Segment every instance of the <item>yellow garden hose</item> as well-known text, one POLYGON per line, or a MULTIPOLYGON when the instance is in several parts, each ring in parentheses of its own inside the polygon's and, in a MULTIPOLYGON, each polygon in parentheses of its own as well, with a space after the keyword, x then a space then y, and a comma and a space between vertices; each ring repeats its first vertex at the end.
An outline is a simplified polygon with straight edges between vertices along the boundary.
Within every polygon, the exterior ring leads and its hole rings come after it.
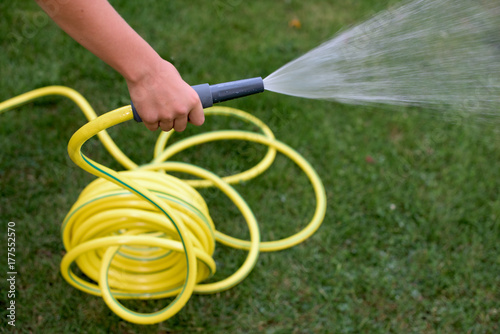
POLYGON ((216 131, 193 136, 166 147, 168 140, 174 131, 160 133, 152 161, 139 167, 119 149, 107 133, 105 129, 133 118, 131 106, 124 106, 98 117, 86 99, 73 89, 60 86, 51 86, 32 91, 0 103, 0 113, 45 95, 61 95, 69 98, 77 104, 89 121, 72 136, 68 145, 69 156, 78 166, 98 177, 85 188, 63 221, 61 232, 66 253, 61 263, 61 274, 68 283, 80 290, 103 298, 107 305, 118 315, 127 321, 139 324, 151 324, 161 322, 175 315, 185 304, 193 293, 216 293, 230 288, 241 282, 253 269, 260 251, 276 251, 292 247, 310 237, 321 226, 326 210, 326 196, 322 182, 310 164, 298 153, 288 146, 276 140, 270 129, 261 121, 248 113, 228 107, 213 107, 205 110, 206 115, 235 117, 258 126, 261 133, 242 131, 216 131), (249 180, 264 172, 273 162, 276 152, 284 154, 299 166, 308 177, 315 193, 316 209, 310 222, 299 232, 281 240, 261 242, 258 224, 249 206, 230 184, 249 180), (267 153, 259 163, 245 172, 222 178, 204 169, 190 164, 167 161, 174 155, 195 145, 221 140, 242 140, 269 146, 267 153), (218 187, 231 200, 240 211, 248 225, 250 240, 241 240, 217 231, 206 204, 196 187, 218 187), (228 277, 217 282, 203 283, 215 273, 214 251, 216 242, 239 249, 247 250, 248 254, 241 267, 228 277), (86 157, 81 151, 83 144, 96 134, 107 150, 126 170, 118 172, 108 168, 86 157), (125 307, 118 299, 156 299, 175 296, 168 306, 154 313, 139 313, 125 307), (195 176, 197 180, 180 180, 167 172, 179 172, 195 176), (75 274, 73 262, 83 275, 75 274))

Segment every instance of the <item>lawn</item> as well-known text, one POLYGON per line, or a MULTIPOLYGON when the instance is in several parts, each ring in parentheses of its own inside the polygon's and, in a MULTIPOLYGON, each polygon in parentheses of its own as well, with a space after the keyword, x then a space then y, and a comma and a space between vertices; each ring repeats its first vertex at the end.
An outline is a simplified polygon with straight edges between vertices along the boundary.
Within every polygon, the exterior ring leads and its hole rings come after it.
MULTIPOLYGON (((102 299, 73 289, 60 275, 59 266, 64 253, 59 226, 82 190, 95 177, 74 166, 65 149, 72 134, 86 122, 84 117, 72 102, 60 97, 47 97, 0 115, 0 202, 2 278, 0 306, 1 332, 36 333, 495 333, 500 332, 500 132, 492 125, 470 124, 459 116, 452 119, 422 109, 348 105, 296 98, 267 92, 223 104, 250 112, 268 124, 278 139, 300 152, 317 171, 324 183, 328 199, 327 213, 321 228, 307 241, 289 250, 261 254, 255 269, 239 286, 214 295, 194 295, 183 309, 171 319, 155 325, 141 326, 126 322, 110 311, 102 299), (7 325, 7 222, 16 222, 16 328, 7 325)), ((134 1, 114 0, 113 5, 140 34, 192 84, 214 83, 266 75, 334 35, 337 31, 360 22, 397 1, 255 0, 134 1)), ((114 71, 67 36, 41 12, 34 1, 0 2, 0 75, 0 101, 45 85, 64 85, 76 89, 86 97, 99 115, 130 103, 125 81, 114 71)), ((264 241, 284 237, 304 226, 313 213, 315 199, 305 176, 288 160, 279 155, 274 165, 261 177, 236 186, 257 216, 264 241)), ((246 168, 266 151, 262 147, 228 141, 205 145, 174 157, 226 175, 246 168)), ((118 145, 138 164, 150 162, 156 137, 143 126, 131 121, 109 130, 118 145)), ((242 219, 218 191, 202 190, 216 225, 221 230, 245 236, 242 219)), ((217 279, 232 273, 244 259, 245 253, 217 245, 215 256, 218 267, 217 279)), ((213 129, 245 127, 235 121, 210 117, 201 128, 190 127, 176 139, 213 129)), ((120 168, 95 138, 84 147, 85 154, 112 168, 120 168)), ((168 304, 170 300, 126 302, 130 308, 151 312, 168 304)))

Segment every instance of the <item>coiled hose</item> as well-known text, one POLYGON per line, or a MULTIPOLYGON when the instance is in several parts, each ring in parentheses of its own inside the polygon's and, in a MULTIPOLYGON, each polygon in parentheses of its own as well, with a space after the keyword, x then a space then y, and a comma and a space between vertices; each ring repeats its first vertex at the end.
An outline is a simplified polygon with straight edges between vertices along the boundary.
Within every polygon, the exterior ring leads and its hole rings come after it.
POLYGON ((172 317, 183 307, 193 293, 209 294, 226 290, 240 283, 252 271, 260 252, 283 250, 300 243, 312 235, 322 223, 326 209, 326 197, 323 185, 316 172, 302 156, 291 148, 275 139, 273 133, 262 121, 243 111, 226 107, 213 107, 205 110, 206 115, 235 117, 258 126, 261 133, 228 130, 205 133, 193 136, 166 147, 169 138, 174 131, 160 133, 155 147, 153 160, 148 164, 139 166, 129 159, 116 145, 105 130, 110 127, 132 119, 131 106, 122 107, 98 117, 86 99, 74 89, 61 86, 50 86, 26 93, 0 103, 0 113, 45 95, 60 95, 72 99, 85 115, 89 122, 80 128, 69 141, 68 152, 75 164, 98 177, 85 188, 63 221, 61 232, 66 253, 61 263, 61 274, 69 284, 87 293, 102 297, 108 306, 121 318, 137 324, 154 324, 172 317), (264 172, 273 162, 277 151, 285 155, 298 165, 308 177, 315 193, 316 209, 310 222, 299 232, 281 240, 261 242, 258 224, 249 206, 230 184, 249 180, 264 172), (267 154, 257 165, 242 173, 222 178, 204 169, 190 164, 167 161, 174 155, 195 145, 221 140, 242 140, 269 146, 267 154), (217 187, 231 200, 240 211, 248 225, 250 240, 241 240, 217 231, 214 223, 210 217, 206 203, 197 191, 196 187, 217 187), (202 283, 216 271, 213 255, 216 242, 249 252, 246 259, 232 275, 215 283, 202 283), (90 159, 81 152, 82 145, 96 134, 107 150, 127 170, 117 172, 90 159), (176 296, 164 309, 151 313, 139 313, 125 307, 118 299, 156 299, 176 296), (199 178, 195 180, 180 180, 166 172, 182 172, 199 178), (78 276, 71 267, 74 261, 84 276, 78 276))

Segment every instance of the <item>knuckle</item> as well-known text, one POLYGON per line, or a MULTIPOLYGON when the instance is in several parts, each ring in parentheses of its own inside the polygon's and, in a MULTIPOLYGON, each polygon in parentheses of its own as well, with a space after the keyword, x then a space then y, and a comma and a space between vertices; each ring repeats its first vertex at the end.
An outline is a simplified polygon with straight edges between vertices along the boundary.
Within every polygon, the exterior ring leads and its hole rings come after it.
POLYGON ((140 115, 144 123, 157 123, 158 121, 158 117, 157 119, 156 115, 149 113, 145 113, 142 115, 140 115))
POLYGON ((186 104, 177 103, 174 107, 175 109, 175 114, 178 116, 185 116, 189 113, 190 109, 190 107, 186 104))
POLYGON ((169 114, 165 115, 162 115, 161 119, 160 117, 160 122, 165 123, 172 123, 174 121, 175 117, 173 117, 169 114))
POLYGON ((200 98, 198 94, 193 90, 192 94, 190 94, 190 100, 191 104, 195 105, 199 103, 200 103, 200 98))

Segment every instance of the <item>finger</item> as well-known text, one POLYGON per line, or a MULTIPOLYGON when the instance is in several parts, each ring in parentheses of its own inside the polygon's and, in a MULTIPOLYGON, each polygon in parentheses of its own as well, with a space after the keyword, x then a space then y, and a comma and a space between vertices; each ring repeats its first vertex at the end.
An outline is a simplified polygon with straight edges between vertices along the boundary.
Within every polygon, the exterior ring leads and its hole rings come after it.
POLYGON ((159 125, 159 123, 157 119, 149 117, 150 115, 146 113, 137 111, 139 110, 137 108, 136 106, 136 110, 140 118, 148 130, 152 131, 156 131, 158 129, 159 125))
POLYGON ((159 122, 144 122, 143 120, 144 125, 151 131, 155 131, 157 130, 159 126, 159 122))
POLYGON ((205 119, 204 111, 202 107, 201 102, 198 102, 198 103, 194 109, 190 112, 188 118, 190 123, 194 125, 199 126, 203 124, 205 119))
POLYGON ((164 119, 159 122, 159 126, 162 130, 163 131, 167 132, 171 130, 173 128, 174 122, 175 121, 172 121, 164 119))
POLYGON ((181 132, 185 130, 187 125, 187 117, 181 117, 183 118, 179 118, 175 119, 173 127, 177 132, 181 132))

